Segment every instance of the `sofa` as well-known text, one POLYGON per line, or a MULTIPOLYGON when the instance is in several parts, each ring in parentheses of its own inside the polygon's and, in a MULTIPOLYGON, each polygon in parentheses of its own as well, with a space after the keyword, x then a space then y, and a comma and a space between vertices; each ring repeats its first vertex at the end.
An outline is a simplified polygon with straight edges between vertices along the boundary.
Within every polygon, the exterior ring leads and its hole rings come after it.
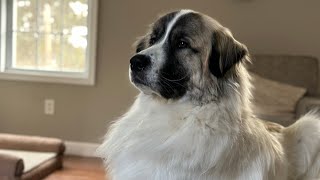
MULTIPOLYGON (((272 81, 272 83, 278 83, 274 86, 280 86, 289 87, 287 92, 283 92, 287 94, 277 95, 279 90, 268 90, 270 92, 265 92, 265 97, 260 97, 260 104, 254 106, 257 107, 262 106, 262 112, 271 107, 271 111, 259 114, 259 112, 256 113, 259 118, 266 120, 271 121, 287 126, 295 122, 297 118, 313 109, 320 108, 320 63, 317 58, 308 56, 290 55, 276 55, 261 54, 257 55, 252 55, 252 62, 248 66, 250 72, 266 79, 266 82, 272 81), (268 101, 270 98, 279 99, 283 96, 287 96, 292 88, 296 88, 293 91, 300 93, 297 97, 295 94, 296 101, 295 99, 294 107, 290 109, 284 109, 282 104, 278 106, 272 104, 268 106, 264 106, 264 101, 268 101)), ((268 89, 269 85, 263 85, 256 91, 268 91, 264 89, 268 89)), ((259 86, 260 80, 258 81, 253 80, 253 86, 259 86)), ((255 101, 255 93, 253 93, 253 101, 255 101)))
POLYGON ((65 150, 65 146, 62 140, 54 138, 31 136, 20 135, 6 134, 0 133, 0 180, 37 180, 42 179, 54 171, 62 168, 63 161, 63 155, 65 150))

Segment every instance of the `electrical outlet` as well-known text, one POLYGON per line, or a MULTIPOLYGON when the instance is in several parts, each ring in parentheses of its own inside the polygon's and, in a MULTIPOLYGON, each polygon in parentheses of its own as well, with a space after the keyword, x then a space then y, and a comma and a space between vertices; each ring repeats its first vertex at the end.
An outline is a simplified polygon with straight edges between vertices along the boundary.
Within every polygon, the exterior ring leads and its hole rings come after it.
POLYGON ((55 111, 55 103, 54 99, 45 99, 44 104, 44 114, 49 115, 54 115, 55 111))

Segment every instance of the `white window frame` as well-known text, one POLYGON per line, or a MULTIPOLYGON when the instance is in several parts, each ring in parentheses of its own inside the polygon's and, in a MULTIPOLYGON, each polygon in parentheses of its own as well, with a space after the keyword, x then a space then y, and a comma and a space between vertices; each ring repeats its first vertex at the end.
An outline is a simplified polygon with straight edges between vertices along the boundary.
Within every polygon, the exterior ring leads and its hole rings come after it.
POLYGON ((98 0, 88 0, 88 23, 87 21, 88 32, 87 39, 88 43, 86 51, 86 68, 85 72, 78 73, 68 72, 43 71, 35 70, 26 70, 14 69, 10 67, 5 63, 9 61, 6 58, 6 39, 7 23, 6 10, 7 6, 6 2, 11 0, 0 0, 0 26, 1 30, 0 41, 0 79, 4 80, 27 81, 38 82, 53 83, 74 84, 83 85, 87 85, 91 86, 95 84, 96 55, 96 48, 97 40, 96 42, 97 32, 98 4, 98 0))

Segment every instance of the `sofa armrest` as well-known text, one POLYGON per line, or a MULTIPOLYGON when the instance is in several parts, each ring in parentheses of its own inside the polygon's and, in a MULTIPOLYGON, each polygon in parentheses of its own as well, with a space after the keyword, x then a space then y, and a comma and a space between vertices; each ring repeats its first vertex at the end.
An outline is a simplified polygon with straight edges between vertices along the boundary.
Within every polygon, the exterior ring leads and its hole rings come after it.
POLYGON ((298 103, 296 109, 296 117, 298 118, 303 115, 310 111, 311 110, 315 109, 320 108, 320 97, 308 96, 304 96, 298 103))
POLYGON ((65 150, 65 146, 62 140, 54 138, 42 137, 32 136, 18 135, 6 134, 0 133, 0 148, 4 149, 21 150, 31 151, 46 152, 54 152, 58 154, 63 154, 65 150))
POLYGON ((0 153, 0 179, 13 179, 13 177, 18 177, 22 175, 24 168, 23 160, 17 157, 0 153))

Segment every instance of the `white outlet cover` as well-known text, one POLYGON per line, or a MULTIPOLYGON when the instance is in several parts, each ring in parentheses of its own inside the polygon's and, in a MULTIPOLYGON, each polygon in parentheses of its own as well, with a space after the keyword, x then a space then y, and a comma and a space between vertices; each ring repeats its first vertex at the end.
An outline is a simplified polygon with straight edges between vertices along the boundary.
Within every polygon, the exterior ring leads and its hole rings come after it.
POLYGON ((44 104, 44 113, 47 115, 54 115, 55 111, 55 103, 54 99, 45 99, 44 104))

